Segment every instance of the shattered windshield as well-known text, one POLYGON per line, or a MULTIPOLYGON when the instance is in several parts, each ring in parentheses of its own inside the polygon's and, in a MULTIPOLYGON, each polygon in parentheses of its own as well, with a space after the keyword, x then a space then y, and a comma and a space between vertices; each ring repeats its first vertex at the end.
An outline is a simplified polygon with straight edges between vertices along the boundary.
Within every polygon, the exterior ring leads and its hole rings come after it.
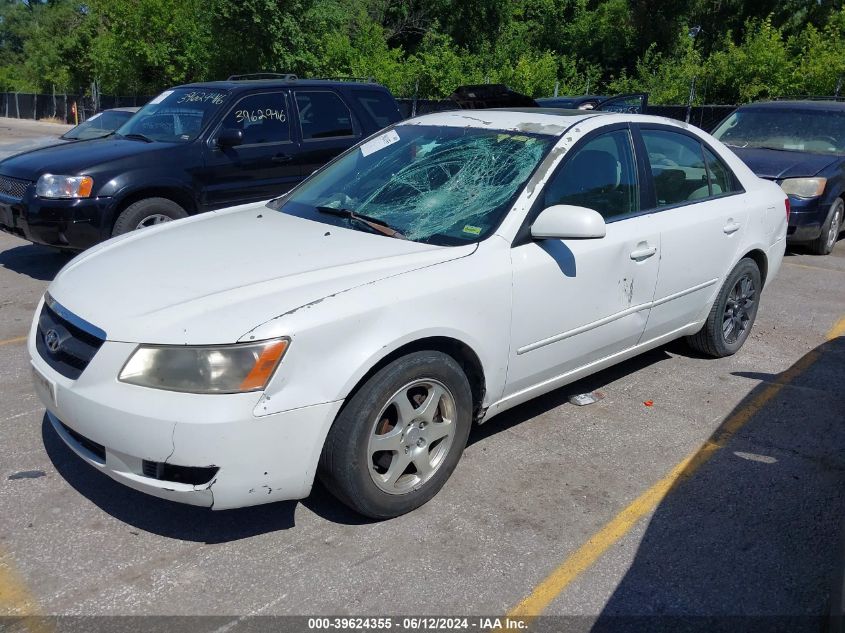
POLYGON ((845 154, 845 113, 837 112, 788 109, 780 110, 766 109, 754 110, 737 110, 732 114, 713 132, 713 136, 729 146, 738 147, 762 148, 830 154, 845 154))
POLYGON ((270 206, 289 214, 339 226, 362 230, 368 228, 349 214, 383 223, 406 239, 443 245, 458 245, 483 239, 495 229, 517 195, 556 139, 552 136, 463 127, 400 125, 352 150, 304 183, 287 197, 271 202, 270 206))

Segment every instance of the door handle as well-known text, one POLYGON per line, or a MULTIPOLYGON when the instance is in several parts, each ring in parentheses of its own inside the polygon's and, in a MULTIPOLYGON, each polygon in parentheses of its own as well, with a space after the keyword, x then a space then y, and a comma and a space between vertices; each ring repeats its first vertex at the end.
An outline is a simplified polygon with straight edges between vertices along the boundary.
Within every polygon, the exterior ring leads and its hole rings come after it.
POLYGON ((630 258, 633 260, 640 261, 648 258, 654 255, 657 251, 657 247, 653 246, 648 246, 643 248, 638 249, 630 253, 630 258))
POLYGON ((724 233, 729 235, 734 233, 741 228, 741 224, 732 220, 730 220, 723 228, 724 233))
POLYGON ((275 163, 284 163, 288 162, 292 160, 292 156, 285 154, 279 154, 272 157, 271 161, 275 163))

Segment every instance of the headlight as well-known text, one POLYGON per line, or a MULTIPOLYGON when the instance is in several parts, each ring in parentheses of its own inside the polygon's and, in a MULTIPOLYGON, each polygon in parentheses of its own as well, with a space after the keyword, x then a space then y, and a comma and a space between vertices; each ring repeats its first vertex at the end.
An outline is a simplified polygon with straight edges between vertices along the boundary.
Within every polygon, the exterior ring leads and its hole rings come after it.
POLYGON ((142 345, 137 348, 120 372, 119 381, 147 387, 173 391, 208 394, 217 393, 235 393, 261 390, 265 388, 289 345, 289 339, 282 338, 252 343, 217 346, 154 346, 142 345))
POLYGON ((786 194, 802 198, 811 198, 819 196, 823 194, 826 184, 826 178, 789 178, 782 181, 781 187, 786 194))
POLYGON ((65 176, 48 174, 44 174, 38 180, 36 184, 36 195, 43 198, 62 198, 66 199, 90 197, 93 187, 93 179, 89 176, 65 176))

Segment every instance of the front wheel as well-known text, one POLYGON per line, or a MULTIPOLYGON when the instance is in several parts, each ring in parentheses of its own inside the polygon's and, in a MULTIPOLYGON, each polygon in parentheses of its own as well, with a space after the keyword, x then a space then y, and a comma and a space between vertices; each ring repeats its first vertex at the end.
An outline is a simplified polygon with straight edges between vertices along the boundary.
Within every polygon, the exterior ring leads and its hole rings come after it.
POLYGON ((722 286, 702 329, 694 335, 687 337, 688 343, 695 349, 705 354, 715 357, 722 357, 734 354, 742 347, 750 332, 756 317, 762 285, 760 270, 755 262, 749 258, 742 258, 731 272, 722 286))
POLYGON ((112 236, 120 235, 135 230, 145 228, 166 222, 187 217, 186 211, 175 202, 166 198, 152 197, 137 201, 126 207, 119 215, 114 225, 112 236))
POLYGON ((839 234, 843 227, 843 216, 845 216, 845 203, 842 198, 837 198, 832 205, 825 222, 823 223, 820 236, 810 244, 810 250, 815 254, 822 255, 826 255, 830 253, 838 240, 839 234))
POLYGON ((399 358, 374 374, 349 400, 338 415, 327 437, 320 460, 319 476, 328 489, 341 501, 363 515, 378 519, 390 518, 409 512, 430 500, 446 482, 460 459, 470 431, 472 418, 472 398, 469 383, 461 367, 452 357, 438 351, 421 351, 399 358))

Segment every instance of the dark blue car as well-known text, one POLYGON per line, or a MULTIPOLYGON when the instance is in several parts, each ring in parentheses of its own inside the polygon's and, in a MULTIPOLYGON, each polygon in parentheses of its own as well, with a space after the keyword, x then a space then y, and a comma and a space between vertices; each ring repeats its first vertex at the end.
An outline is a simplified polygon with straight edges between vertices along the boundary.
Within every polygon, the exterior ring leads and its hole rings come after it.
POLYGON ((396 101, 384 86, 368 82, 300 80, 293 76, 261 76, 260 80, 252 77, 178 86, 161 93, 112 134, 103 138, 75 141, 18 154, 0 162, 0 228, 34 242, 69 250, 81 250, 116 234, 216 209, 280 196, 345 149, 401 118, 396 101))
POLYGON ((806 245, 815 253, 822 255, 829 254, 839 238, 845 212, 845 103, 829 100, 814 101, 776 101, 751 104, 738 108, 715 129, 713 135, 731 148, 758 176, 777 182, 788 195, 791 205, 787 242, 806 245))

